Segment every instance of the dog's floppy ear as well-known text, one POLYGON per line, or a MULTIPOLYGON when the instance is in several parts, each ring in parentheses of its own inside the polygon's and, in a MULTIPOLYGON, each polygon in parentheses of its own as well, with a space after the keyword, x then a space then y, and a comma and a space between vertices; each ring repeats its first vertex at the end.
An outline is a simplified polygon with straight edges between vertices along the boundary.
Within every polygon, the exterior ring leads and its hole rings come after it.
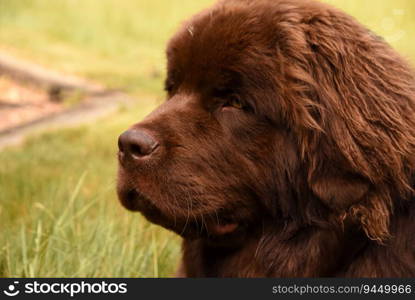
POLYGON ((313 193, 326 205, 338 211, 343 210, 364 199, 368 192, 369 187, 367 183, 360 179, 349 176, 349 177, 337 175, 338 176, 327 176, 319 178, 310 184, 313 193))
POLYGON ((340 222, 345 218, 349 218, 353 221, 359 223, 366 234, 370 239, 375 240, 381 243, 389 237, 389 214, 390 208, 387 201, 382 197, 378 197, 376 193, 370 190, 370 184, 358 176, 349 175, 347 176, 333 175, 319 178, 310 184, 313 193, 326 205, 338 213, 340 222))

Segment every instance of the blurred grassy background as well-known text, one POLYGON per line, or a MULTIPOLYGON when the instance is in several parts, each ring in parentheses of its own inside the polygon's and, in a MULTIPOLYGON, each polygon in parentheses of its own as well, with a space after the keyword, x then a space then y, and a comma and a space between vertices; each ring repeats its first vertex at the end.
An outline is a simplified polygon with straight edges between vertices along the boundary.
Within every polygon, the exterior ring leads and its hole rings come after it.
POLYGON ((210 0, 182 0, 178 1, 160 0, 22 0, 16 1, 0 0, 0 50, 4 49, 66 72, 80 75, 103 82, 111 87, 122 88, 128 91, 143 93, 143 92, 160 93, 159 84, 164 72, 164 44, 182 19, 209 4, 210 0))
MULTIPOLYGON (((166 41, 184 18, 210 4, 211 0, 28 0, 0 0, 0 50, 25 58, 54 69, 79 75, 124 90, 140 99, 134 108, 120 111, 92 124, 73 129, 63 129, 30 138, 24 146, 0 151, 0 218, 2 222, 2 233, 0 237, 0 277, 24 276, 147 277, 173 275, 179 255, 179 239, 172 234, 146 222, 141 216, 127 212, 118 204, 115 196, 116 142, 119 133, 151 111, 162 98, 162 82, 164 75, 164 48, 166 41)), ((327 0, 333 4, 344 9, 386 39, 404 55, 415 63, 415 0, 380 0, 327 0)))

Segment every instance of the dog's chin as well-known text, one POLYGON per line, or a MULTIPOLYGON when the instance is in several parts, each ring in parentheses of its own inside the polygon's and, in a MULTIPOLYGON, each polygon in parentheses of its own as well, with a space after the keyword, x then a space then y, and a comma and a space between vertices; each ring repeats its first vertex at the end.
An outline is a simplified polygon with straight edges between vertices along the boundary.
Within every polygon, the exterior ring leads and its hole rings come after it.
POLYGON ((118 188, 118 197, 121 203, 127 210, 140 212, 144 209, 150 209, 152 206, 149 205, 150 203, 149 199, 143 194, 137 190, 135 189, 128 189, 118 188))
MULTIPOLYGON (((227 240, 234 240, 235 238, 240 236, 245 229, 239 222, 231 221, 226 221, 220 218, 214 218, 215 222, 205 221, 209 218, 199 218, 184 216, 180 217, 176 216, 169 216, 156 206, 147 196, 135 189, 130 189, 122 190, 118 189, 118 195, 121 203, 127 210, 139 212, 149 221, 168 229, 187 239, 192 239, 203 238, 215 242, 223 243, 227 240)), ((215 212, 214 216, 218 216, 215 212)))

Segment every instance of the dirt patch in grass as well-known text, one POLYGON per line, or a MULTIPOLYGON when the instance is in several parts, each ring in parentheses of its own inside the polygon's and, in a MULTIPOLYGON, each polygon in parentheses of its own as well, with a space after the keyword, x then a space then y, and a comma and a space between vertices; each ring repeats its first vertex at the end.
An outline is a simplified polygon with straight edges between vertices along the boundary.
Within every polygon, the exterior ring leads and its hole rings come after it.
POLYGON ((61 103, 51 100, 49 93, 41 89, 31 86, 23 85, 4 76, 0 76, 0 131, 6 130, 51 114, 63 111, 65 107, 64 103, 61 103))

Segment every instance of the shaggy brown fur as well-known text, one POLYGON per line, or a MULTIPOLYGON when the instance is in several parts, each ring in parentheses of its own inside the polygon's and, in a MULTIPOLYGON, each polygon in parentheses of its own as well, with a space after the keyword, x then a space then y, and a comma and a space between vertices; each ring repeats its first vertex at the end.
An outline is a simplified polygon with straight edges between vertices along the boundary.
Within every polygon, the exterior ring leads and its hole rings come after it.
POLYGON ((415 146, 415 76, 405 61, 381 39, 344 13, 317 1, 281 0, 225 0, 191 18, 171 40, 168 47, 168 77, 166 81, 168 100, 155 111, 120 137, 119 198, 128 209, 140 211, 151 221, 174 231, 184 237, 182 270, 185 276, 281 277, 332 276, 384 277, 415 276, 415 206, 414 202, 415 146))

